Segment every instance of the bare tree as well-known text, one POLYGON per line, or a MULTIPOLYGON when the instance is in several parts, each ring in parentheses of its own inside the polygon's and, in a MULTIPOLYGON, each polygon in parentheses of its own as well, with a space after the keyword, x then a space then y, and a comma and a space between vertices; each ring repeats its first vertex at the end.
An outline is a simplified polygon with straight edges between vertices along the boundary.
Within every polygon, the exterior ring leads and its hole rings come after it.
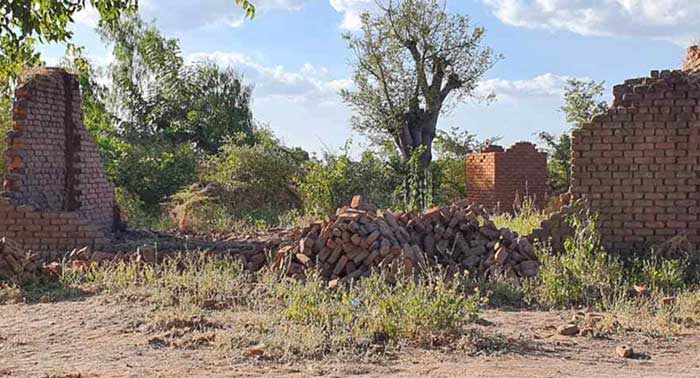
POLYGON ((348 32, 344 37, 355 54, 354 71, 355 91, 344 90, 341 94, 345 102, 354 107, 353 125, 357 130, 369 134, 392 138, 404 159, 408 161, 416 150, 422 152, 421 160, 426 167, 432 159, 432 145, 439 116, 456 104, 468 98, 477 98, 474 93, 479 81, 500 57, 489 48, 482 45, 485 29, 471 26, 468 15, 447 14, 445 1, 431 0, 376 0, 381 11, 379 15, 363 14, 361 32, 357 37, 348 32))

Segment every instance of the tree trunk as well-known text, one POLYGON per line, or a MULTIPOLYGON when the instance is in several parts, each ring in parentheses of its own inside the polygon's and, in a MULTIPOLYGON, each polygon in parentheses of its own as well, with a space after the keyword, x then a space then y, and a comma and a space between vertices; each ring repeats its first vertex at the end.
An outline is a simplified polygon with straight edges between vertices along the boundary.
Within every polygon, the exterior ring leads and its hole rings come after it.
POLYGON ((438 114, 425 112, 423 109, 404 115, 403 126, 396 138, 396 142, 399 149, 404 160, 410 159, 413 153, 422 146, 425 146, 425 151, 421 158, 421 165, 427 169, 432 160, 432 147, 434 139, 436 135, 436 127, 438 118, 438 114))

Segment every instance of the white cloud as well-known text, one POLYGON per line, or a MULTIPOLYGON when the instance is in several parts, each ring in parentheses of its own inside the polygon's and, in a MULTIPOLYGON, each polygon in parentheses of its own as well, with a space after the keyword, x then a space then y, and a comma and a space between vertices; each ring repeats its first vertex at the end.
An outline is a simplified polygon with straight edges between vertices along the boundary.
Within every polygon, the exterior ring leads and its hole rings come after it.
POLYGON ((340 27, 346 30, 356 31, 360 29, 361 25, 360 15, 365 11, 372 10, 376 8, 375 0, 330 0, 330 5, 338 12, 343 14, 343 21, 340 27))
POLYGON ((73 18, 75 23, 93 28, 96 27, 100 19, 100 15, 97 9, 93 7, 91 3, 87 2, 84 9, 74 14, 73 18))
MULTIPOLYGON (((226 25, 235 28, 241 27, 248 21, 240 7, 232 0, 211 0, 203 1, 181 0, 140 0, 139 5, 139 11, 145 20, 157 19, 159 25, 167 30, 180 32, 208 26, 226 25)), ((254 2, 256 9, 256 17, 262 16, 266 13, 273 10, 300 11, 306 0, 258 0, 254 2)), ((78 24, 87 26, 92 28, 96 27, 100 19, 99 12, 87 1, 85 8, 74 15, 74 21, 78 24)))
MULTIPOLYGON (((159 26, 169 31, 183 32, 203 27, 225 25, 232 27, 242 27, 247 20, 244 16, 241 7, 235 4, 234 0, 209 0, 203 1, 181 0, 140 0, 139 5, 139 10, 142 16, 147 20, 154 18, 158 20, 159 26)), ((253 2, 256 8, 256 17, 262 17, 266 13, 274 10, 297 11, 301 9, 306 0, 257 0, 253 2)))
POLYGON ((352 87, 352 81, 347 79, 330 79, 328 71, 325 67, 316 67, 306 62, 298 71, 291 71, 280 65, 273 66, 262 64, 244 54, 233 52, 214 52, 212 53, 198 53, 187 56, 187 61, 192 62, 211 60, 225 66, 230 66, 240 71, 248 81, 255 84, 255 98, 263 100, 268 99, 286 100, 287 102, 323 105, 339 102, 338 91, 352 87))
POLYGON ((563 94, 565 85, 570 77, 547 73, 530 79, 522 80, 489 79, 481 82, 475 91, 477 95, 484 96, 495 92, 497 100, 519 100, 531 98, 561 98, 563 94))
POLYGON ((602 36, 617 35, 621 36, 644 37, 669 40, 681 44, 686 44, 694 37, 698 36, 697 22, 700 18, 700 1, 696 0, 482 0, 502 22, 510 25, 534 29, 563 30, 583 35, 602 36))

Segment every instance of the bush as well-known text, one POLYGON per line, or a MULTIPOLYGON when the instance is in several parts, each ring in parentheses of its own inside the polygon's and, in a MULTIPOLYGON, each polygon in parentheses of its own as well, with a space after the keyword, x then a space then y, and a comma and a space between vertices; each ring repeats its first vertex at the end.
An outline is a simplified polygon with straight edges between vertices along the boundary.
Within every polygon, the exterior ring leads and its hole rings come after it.
POLYGON ((254 228, 265 228, 270 225, 277 225, 282 217, 288 218, 287 213, 301 207, 301 201, 294 185, 293 177, 299 173, 301 162, 308 158, 303 151, 285 148, 268 129, 256 130, 252 143, 245 134, 246 140, 231 138, 224 143, 220 152, 204 159, 198 169, 199 173, 197 183, 183 188, 169 197, 168 207, 181 229, 185 229, 203 232, 229 230, 233 228, 239 229, 242 223, 250 225, 254 228))
POLYGON ((317 326, 329 340, 341 340, 340 344, 358 344, 382 342, 396 343, 407 341, 426 346, 451 341, 460 336, 468 322, 475 320, 483 301, 478 294, 467 294, 461 280, 456 277, 450 280, 443 276, 423 276, 417 280, 406 276, 391 284, 380 274, 373 275, 338 291, 329 291, 317 275, 305 281, 284 280, 285 284, 277 287, 276 294, 286 302, 285 316, 295 323, 317 326))
POLYGON ((130 145, 119 164, 120 169, 116 181, 116 185, 122 187, 139 198, 149 211, 157 212, 160 204, 168 197, 183 187, 190 184, 196 180, 196 162, 195 153, 191 146, 186 144, 175 145, 154 143, 146 146, 136 145, 130 145))
POLYGON ((540 227, 542 222, 547 219, 547 215, 542 211, 537 210, 532 199, 526 198, 522 205, 518 208, 514 214, 504 213, 494 216, 492 219, 496 226, 500 228, 506 228, 516 232, 520 235, 529 235, 534 230, 540 227))
POLYGON ((565 251, 560 255, 554 255, 549 247, 545 245, 538 245, 538 256, 541 264, 539 276, 541 283, 538 294, 539 300, 546 305, 558 307, 574 305, 591 305, 610 297, 625 289, 625 283, 623 279, 623 266, 618 260, 608 255, 602 246, 597 227, 597 218, 589 213, 581 217, 570 217, 569 220, 574 230, 574 235, 565 241, 564 246, 565 251))
POLYGON ((466 168, 464 159, 440 159, 433 163, 435 175, 438 179, 437 186, 438 186, 436 199, 436 204, 443 206, 465 199, 467 194, 466 175, 466 168))
POLYGON ((675 259, 662 259, 652 255, 651 257, 647 258, 638 259, 632 267, 631 272, 635 284, 643 286, 653 291, 658 291, 668 293, 674 290, 685 287, 685 281, 687 265, 686 261, 675 259))
POLYGON ((311 160, 304 165, 304 174, 296 177, 305 213, 310 215, 323 216, 333 213, 336 208, 348 203, 352 196, 356 194, 362 195, 368 201, 382 208, 390 207, 394 201, 394 192, 401 182, 401 178, 390 165, 388 161, 382 159, 370 151, 365 151, 359 160, 353 161, 346 152, 340 155, 326 154, 323 161, 311 160))
POLYGON ((171 229, 172 225, 168 218, 163 216, 159 210, 149 209, 144 202, 137 196, 122 187, 116 187, 115 194, 116 202, 120 210, 122 221, 127 224, 131 229, 142 230, 166 230, 171 229))

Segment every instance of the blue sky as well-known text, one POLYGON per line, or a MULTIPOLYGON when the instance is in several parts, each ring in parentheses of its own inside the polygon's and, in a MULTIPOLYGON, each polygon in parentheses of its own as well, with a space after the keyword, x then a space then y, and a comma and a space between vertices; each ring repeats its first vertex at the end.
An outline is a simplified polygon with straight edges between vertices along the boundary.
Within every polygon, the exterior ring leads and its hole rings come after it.
MULTIPOLYGON (((468 102, 457 107, 440 121, 440 128, 458 127, 476 134, 481 138, 501 136, 505 145, 522 140, 535 140, 534 133, 541 131, 560 133, 567 129, 560 111, 563 84, 568 77, 587 78, 606 81, 608 98, 612 86, 627 79, 647 75, 651 69, 672 69, 680 67, 685 49, 695 37, 700 37, 697 22, 700 17, 700 0, 447 0, 450 11, 469 14, 473 22, 487 29, 486 43, 505 57, 487 74, 478 91, 494 91, 498 100, 490 104, 468 102)), ((350 55, 340 34, 357 27, 357 16, 363 11, 373 11, 373 0, 255 0, 257 15, 253 21, 244 20, 233 0, 140 0, 140 12, 145 20, 155 19, 164 35, 178 38, 184 55, 190 61, 209 59, 235 67, 255 86, 253 105, 255 118, 268 124, 288 145, 299 146, 311 151, 338 150, 350 137, 360 148, 364 139, 350 128, 351 110, 341 102, 337 94, 340 89, 351 87, 350 55)), ((102 42, 93 30, 97 17, 95 10, 85 10, 76 17, 74 42, 84 46, 95 64, 109 64, 111 49, 102 42)), ((48 64, 55 64, 63 54, 63 47, 53 45, 40 48, 48 64)))

